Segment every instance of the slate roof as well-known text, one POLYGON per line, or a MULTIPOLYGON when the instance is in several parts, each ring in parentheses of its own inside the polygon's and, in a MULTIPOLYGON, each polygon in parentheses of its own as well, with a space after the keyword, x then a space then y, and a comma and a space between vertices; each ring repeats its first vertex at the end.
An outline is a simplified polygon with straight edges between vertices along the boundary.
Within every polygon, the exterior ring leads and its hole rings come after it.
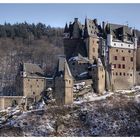
POLYGON ((68 64, 66 60, 65 58, 64 65, 65 74, 68 74, 71 78, 72 76, 72 75, 68 64))
POLYGON ((60 58, 59 56, 58 65, 58 72, 63 71, 64 71, 64 67, 65 57, 61 56, 60 58))
POLYGON ((107 33, 109 33, 113 35, 114 39, 121 40, 122 40, 124 39, 121 37, 126 36, 131 40, 129 41, 133 41, 132 36, 133 38, 133 35, 132 28, 129 27, 125 25, 121 25, 108 23, 107 28, 108 26, 107 31, 107 33))
POLYGON ((59 57, 57 68, 57 72, 56 72, 55 76, 64 76, 65 72, 67 72, 67 73, 71 78, 72 76, 72 75, 68 65, 67 61, 65 57, 61 56, 62 57, 59 57))
POLYGON ((24 63, 23 66, 23 71, 27 73, 26 74, 27 76, 31 76, 44 77, 44 73, 42 69, 36 64, 28 63, 24 63))

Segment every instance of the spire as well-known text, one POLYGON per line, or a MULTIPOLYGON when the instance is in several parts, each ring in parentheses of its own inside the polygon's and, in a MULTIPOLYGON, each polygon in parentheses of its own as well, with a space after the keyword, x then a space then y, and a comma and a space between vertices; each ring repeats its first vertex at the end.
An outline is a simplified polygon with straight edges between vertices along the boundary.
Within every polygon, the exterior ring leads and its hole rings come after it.
POLYGON ((87 37, 88 36, 87 25, 87 16, 85 19, 85 24, 84 33, 84 37, 87 37))
POLYGON ((68 33, 69 30, 68 27, 67 23, 66 23, 64 31, 64 33, 68 33))
POLYGON ((86 15, 85 22, 85 27, 87 27, 87 17, 86 15))

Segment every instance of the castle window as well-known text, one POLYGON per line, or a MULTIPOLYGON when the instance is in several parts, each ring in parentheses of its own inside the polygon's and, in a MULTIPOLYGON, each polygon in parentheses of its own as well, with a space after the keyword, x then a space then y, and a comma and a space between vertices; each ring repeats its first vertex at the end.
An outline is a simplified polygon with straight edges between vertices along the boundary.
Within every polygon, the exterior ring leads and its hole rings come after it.
POLYGON ((114 64, 114 68, 116 68, 116 64, 114 64))
POLYGON ((102 78, 104 78, 104 75, 102 75, 102 78))
POLYGON ((30 79, 27 80, 30 81, 30 79))
POLYGON ((123 46, 123 44, 120 45, 123 46))
POLYGON ((130 45, 127 46, 130 47, 130 45))
POLYGON ((133 57, 129 58, 131 59, 131 62, 133 62, 133 57))
POLYGON ((123 63, 122 68, 125 69, 125 65, 123 63))
POLYGON ((71 83, 70 79, 69 81, 69 85, 71 83))
POLYGON ((132 74, 129 75, 132 76, 132 74))
POLYGON ((118 68, 121 68, 121 64, 118 64, 118 68))
POLYGON ((99 44, 99 41, 97 41, 97 44, 99 44))
POLYGON ((117 75, 118 75, 117 71, 116 74, 117 75))
POLYGON ((39 79, 35 80, 38 81, 38 80, 39 79))
POLYGON ((129 76, 129 73, 127 73, 127 76, 129 76))
POLYGON ((72 65, 75 65, 75 62, 73 62, 72 65))
POLYGON ((128 50, 129 53, 131 53, 131 50, 128 50))
POLYGON ((121 71, 120 73, 120 77, 122 75, 121 71))
POLYGON ((117 56, 115 56, 114 59, 117 60, 117 56))
POLYGON ((125 57, 122 57, 122 61, 125 61, 125 57))
POLYGON ((103 71, 103 68, 100 68, 100 71, 103 71))
POLYGON ((116 43, 114 43, 114 46, 116 46, 116 43))
POLYGON ((118 49, 116 49, 116 52, 118 52, 118 49))
POLYGON ((39 88, 39 85, 36 86, 39 88))
POLYGON ((92 34, 92 31, 91 32, 92 34))
POLYGON ((122 74, 125 76, 125 73, 122 74))
POLYGON ((123 53, 123 50, 122 51, 123 53))

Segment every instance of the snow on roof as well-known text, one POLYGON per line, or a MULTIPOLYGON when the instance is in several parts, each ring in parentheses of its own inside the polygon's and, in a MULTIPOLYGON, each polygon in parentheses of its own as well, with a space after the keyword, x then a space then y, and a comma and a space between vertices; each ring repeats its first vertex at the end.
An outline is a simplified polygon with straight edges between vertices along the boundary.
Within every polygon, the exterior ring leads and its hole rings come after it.
POLYGON ((78 56, 74 56, 76 57, 71 57, 68 61, 68 62, 73 61, 78 61, 78 59, 79 61, 78 56))
POLYGON ((89 68, 96 67, 98 65, 95 64, 93 64, 88 67, 89 68))
POLYGON ((98 64, 99 66, 103 66, 103 65, 100 58, 98 58, 98 64))
POLYGON ((81 73, 78 75, 81 76, 88 74, 88 72, 86 71, 81 73))
POLYGON ((83 61, 88 63, 89 61, 90 60, 86 57, 83 57, 83 56, 79 54, 78 56, 72 57, 68 60, 68 62, 73 61, 83 61))

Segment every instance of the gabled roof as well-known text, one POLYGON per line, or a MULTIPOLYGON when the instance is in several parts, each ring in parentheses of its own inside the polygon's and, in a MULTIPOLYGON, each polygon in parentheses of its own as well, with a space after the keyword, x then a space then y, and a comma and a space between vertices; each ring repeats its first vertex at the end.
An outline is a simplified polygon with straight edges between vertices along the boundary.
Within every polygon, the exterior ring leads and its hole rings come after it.
POLYGON ((66 58, 64 56, 60 56, 62 57, 59 57, 57 68, 56 76, 65 76, 65 74, 68 74, 68 76, 72 77, 72 75, 67 62, 66 58))
POLYGON ((40 77, 44 76, 44 73, 42 69, 36 64, 28 63, 24 63, 23 66, 23 72, 26 72, 26 75, 29 76, 40 76, 38 77, 42 76, 40 77))

